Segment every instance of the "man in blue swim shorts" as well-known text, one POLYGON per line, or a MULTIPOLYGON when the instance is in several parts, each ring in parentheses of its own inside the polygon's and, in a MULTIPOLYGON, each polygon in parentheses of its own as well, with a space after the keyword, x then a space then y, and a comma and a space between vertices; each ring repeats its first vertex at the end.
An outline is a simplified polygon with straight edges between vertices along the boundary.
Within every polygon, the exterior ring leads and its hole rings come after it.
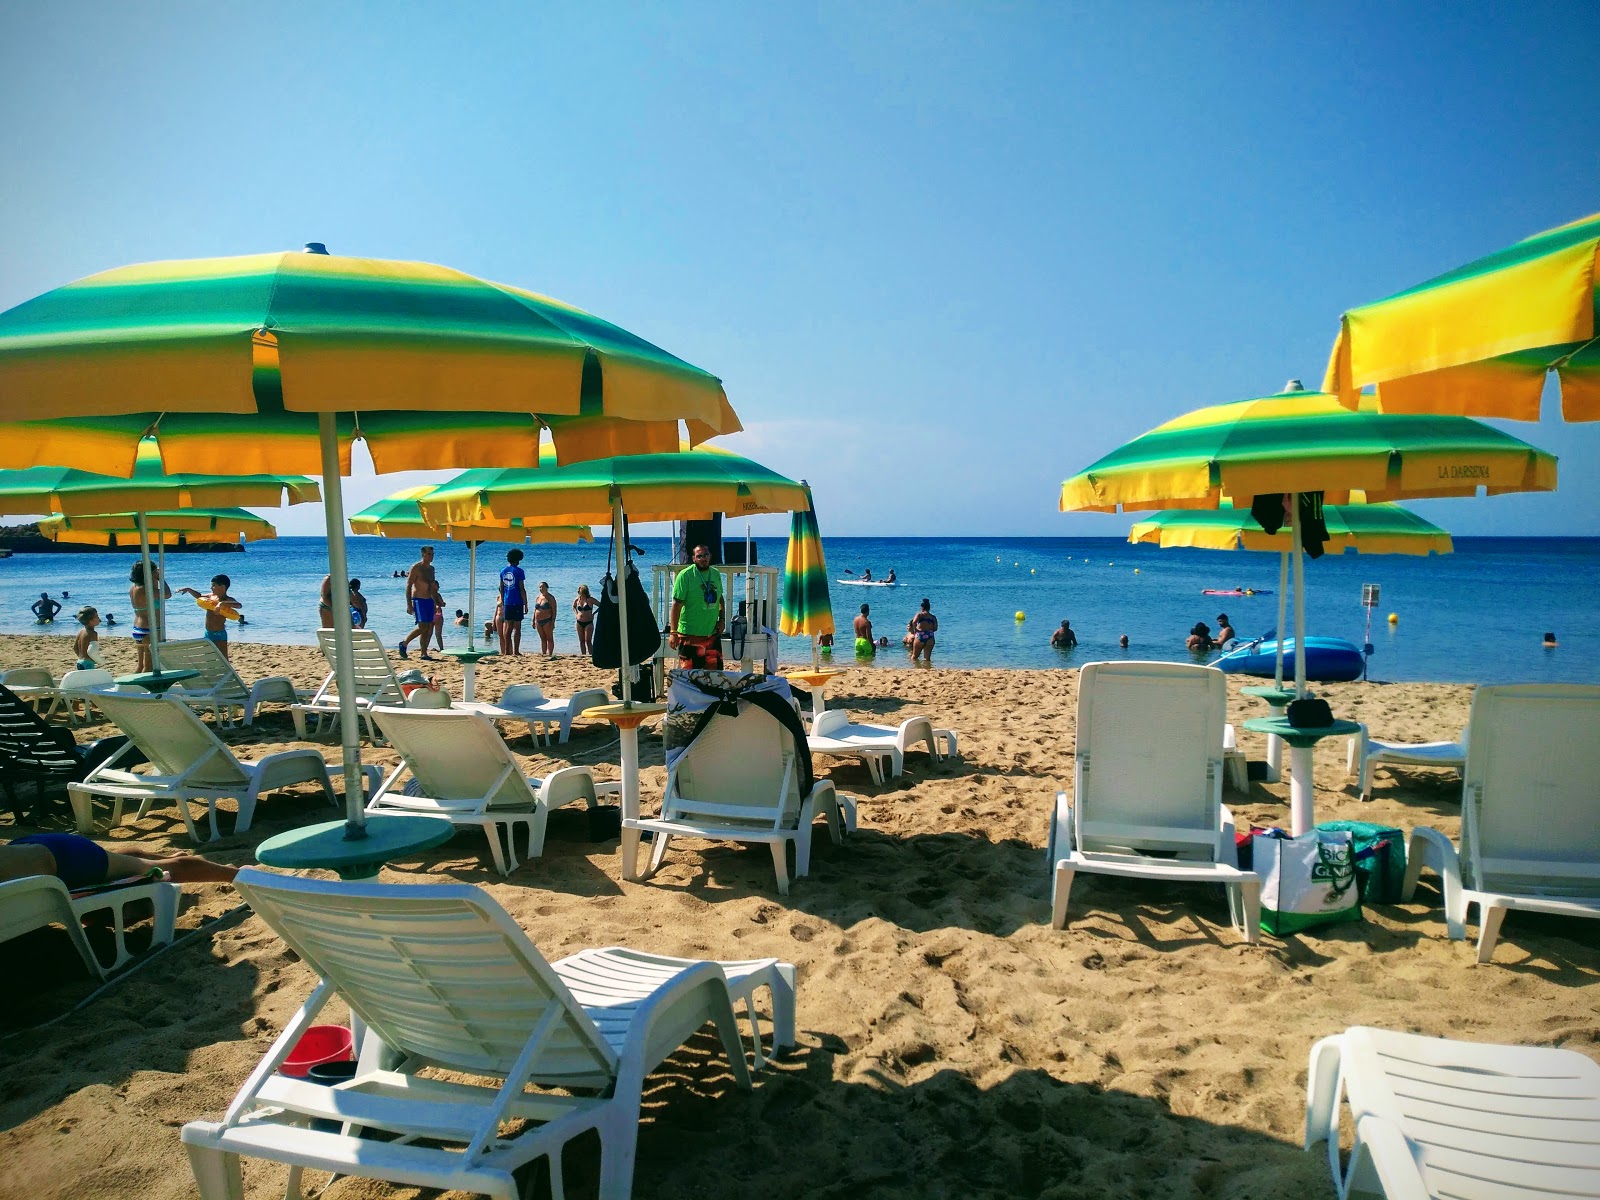
POLYGON ((433 565, 434 549, 431 545, 420 549, 419 561, 411 566, 407 576, 406 611, 413 616, 417 626, 398 643, 398 654, 403 659, 407 657, 407 647, 414 638, 421 638, 420 657, 425 660, 432 660, 428 653, 429 639, 433 634, 436 603, 434 598, 437 581, 433 565))
POLYGON ((117 851, 108 851, 88 838, 72 833, 44 833, 24 836, 0 847, 0 881, 38 875, 56 876, 70 891, 142 876, 159 869, 176 882, 232 882, 238 869, 191 855, 171 855, 124 845, 117 851))

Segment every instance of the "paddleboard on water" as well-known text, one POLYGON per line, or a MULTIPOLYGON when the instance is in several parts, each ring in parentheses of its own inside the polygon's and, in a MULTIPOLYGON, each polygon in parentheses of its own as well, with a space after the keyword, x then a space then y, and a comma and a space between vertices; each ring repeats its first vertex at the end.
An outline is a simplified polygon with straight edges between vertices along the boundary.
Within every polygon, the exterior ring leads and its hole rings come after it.
POLYGON ((898 586, 898 581, 891 582, 887 581, 868 581, 849 579, 836 579, 835 582, 839 584, 857 586, 884 587, 894 587, 898 586))
POLYGON ((1202 589, 1201 594, 1215 596, 1235 596, 1244 597, 1249 596, 1272 595, 1272 590, 1250 589, 1202 589))

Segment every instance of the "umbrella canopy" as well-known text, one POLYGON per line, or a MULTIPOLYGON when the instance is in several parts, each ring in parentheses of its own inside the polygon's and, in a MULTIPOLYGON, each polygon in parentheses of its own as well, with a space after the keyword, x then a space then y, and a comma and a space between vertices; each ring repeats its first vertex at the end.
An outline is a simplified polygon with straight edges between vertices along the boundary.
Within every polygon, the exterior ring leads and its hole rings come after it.
POLYGON ((829 583, 819 529, 813 506, 793 512, 784 572, 779 629, 784 635, 814 638, 820 635, 833 633, 835 628, 829 591, 829 583))
POLYGON ((447 485, 425 485, 404 489, 365 508, 348 519, 352 533, 404 538, 425 538, 443 535, 459 541, 488 541, 545 544, 554 543, 575 544, 594 540, 588 525, 543 525, 514 518, 507 521, 485 521, 438 525, 429 523, 423 515, 419 501, 447 485))
POLYGON ((341 257, 318 251, 160 262, 111 270, 46 293, 0 314, 0 420, 28 424, 0 436, 0 467, 72 463, 114 473, 127 473, 139 438, 156 430, 171 470, 312 471, 321 461, 317 414, 337 412, 342 471, 348 473, 350 439, 364 437, 378 470, 529 464, 547 426, 565 459, 676 446, 682 419, 692 442, 740 428, 719 380, 618 327, 561 302, 430 264, 341 257), (55 413, 69 422, 37 420, 55 413))
POLYGON ((1385 412, 1430 412, 1537 420, 1547 373, 1559 375, 1564 417, 1570 421, 1600 421, 1600 342, 1596 338, 1600 300, 1600 213, 1544 232, 1395 295, 1345 312, 1329 365, 1324 388, 1355 408, 1362 387, 1374 384, 1385 412))
POLYGON ((160 453, 153 438, 138 444, 133 472, 128 478, 72 468, 46 466, 0 472, 0 514, 56 513, 78 515, 165 510, 198 506, 272 506, 319 501, 320 489, 315 480, 297 475, 208 475, 193 473, 165 474, 160 453))
MULTIPOLYGON (((188 543, 224 544, 277 538, 275 527, 266 520, 242 508, 221 508, 142 513, 150 539, 165 547, 188 543)), ((138 513, 77 516, 56 515, 38 522, 39 533, 48 539, 64 543, 136 548, 140 545, 138 513)))
MULTIPOLYGON (((1450 533, 1396 504, 1324 505, 1323 516, 1330 536, 1326 544, 1330 550, 1422 555, 1451 553, 1453 547, 1450 533)), ((1287 527, 1271 535, 1264 531, 1247 508, 1226 507, 1216 510, 1171 509, 1153 513, 1133 525, 1127 539, 1132 543, 1155 543, 1164 548, 1181 547, 1289 552, 1292 545, 1287 527)))
POLYGON ((1063 483, 1059 500, 1060 511, 1219 507, 1224 498, 1273 493, 1321 491, 1329 503, 1344 503, 1355 489, 1374 501, 1472 495, 1481 487, 1490 493, 1555 490, 1556 458, 1516 438, 1469 418, 1443 415, 1399 415, 1379 412, 1369 396, 1357 412, 1346 408, 1330 395, 1299 390, 1297 382, 1283 392, 1262 398, 1199 409, 1168 422, 1122 446, 1063 483))
POLYGON ((632 455, 557 466, 551 448, 542 449, 539 469, 469 471, 420 501, 425 516, 439 524, 522 517, 555 524, 611 521, 618 500, 630 520, 640 522, 697 519, 719 512, 731 515, 789 511, 810 508, 807 487, 748 459, 717 447, 682 448, 676 453, 632 455))

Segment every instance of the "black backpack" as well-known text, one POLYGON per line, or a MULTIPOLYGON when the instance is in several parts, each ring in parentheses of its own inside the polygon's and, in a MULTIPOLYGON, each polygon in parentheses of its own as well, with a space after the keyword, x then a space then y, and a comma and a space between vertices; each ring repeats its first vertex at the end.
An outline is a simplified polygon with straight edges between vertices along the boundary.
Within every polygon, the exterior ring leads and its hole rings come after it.
MULTIPOLYGON (((661 645, 661 633, 648 596, 636 571, 631 562, 626 565, 626 580, 629 622, 628 631, 629 666, 647 662, 655 656, 661 645)), ((616 669, 622 666, 619 608, 616 581, 608 571, 599 585, 599 606, 596 612, 592 648, 594 666, 604 669, 616 669)))

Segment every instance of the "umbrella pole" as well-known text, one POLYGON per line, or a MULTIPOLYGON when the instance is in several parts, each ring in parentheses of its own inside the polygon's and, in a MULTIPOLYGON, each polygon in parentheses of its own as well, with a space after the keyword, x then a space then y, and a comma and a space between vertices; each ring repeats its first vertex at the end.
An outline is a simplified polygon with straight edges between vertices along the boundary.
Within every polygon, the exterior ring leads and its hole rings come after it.
POLYGON ((1276 628, 1277 646, 1275 668, 1275 687, 1281 691, 1283 687, 1283 671, 1285 627, 1287 616, 1287 591, 1289 576, 1289 553, 1286 549, 1280 556, 1280 570, 1278 590, 1278 610, 1276 628))
POLYGON ((475 631, 476 627, 475 610, 476 548, 478 543, 474 540, 469 540, 469 567, 468 648, 469 652, 475 650, 475 631))
POLYGON ((360 717, 357 711, 350 606, 347 601, 349 576, 345 540, 338 442, 334 413, 319 413, 318 423, 322 468, 322 488, 331 580, 330 587, 335 647, 334 670, 339 703, 344 788, 347 806, 345 840, 365 838, 365 795, 360 753, 360 717), (346 602, 340 603, 341 591, 346 602))
MULTIPOLYGON (((167 578, 164 551, 164 538, 157 543, 157 574, 165 587, 167 578)), ((166 640, 167 605, 157 604, 157 618, 159 625, 156 641, 162 641, 166 640)))
MULTIPOLYGON (((1295 690, 1297 699, 1306 697, 1306 670, 1305 625, 1303 592, 1304 582, 1303 559, 1300 540, 1301 526, 1298 494, 1290 494, 1293 567, 1295 640, 1296 644, 1295 671, 1295 690)), ((1298 837, 1314 829, 1314 812, 1312 779, 1313 765, 1311 744, 1291 746, 1291 835, 1298 837)))
POLYGON ((630 648, 628 642, 629 623, 627 603, 627 573, 630 563, 622 499, 620 489, 613 494, 612 519, 612 532, 613 544, 618 547, 618 603, 620 666, 620 685, 623 705, 631 705, 632 699, 630 648))
POLYGON ((135 514, 140 547, 142 568, 146 597, 146 626, 149 638, 151 671, 160 673, 157 643, 159 639, 158 632, 158 589, 164 585, 164 578, 158 581, 154 576, 149 551, 149 535, 145 513, 141 510, 135 514))

